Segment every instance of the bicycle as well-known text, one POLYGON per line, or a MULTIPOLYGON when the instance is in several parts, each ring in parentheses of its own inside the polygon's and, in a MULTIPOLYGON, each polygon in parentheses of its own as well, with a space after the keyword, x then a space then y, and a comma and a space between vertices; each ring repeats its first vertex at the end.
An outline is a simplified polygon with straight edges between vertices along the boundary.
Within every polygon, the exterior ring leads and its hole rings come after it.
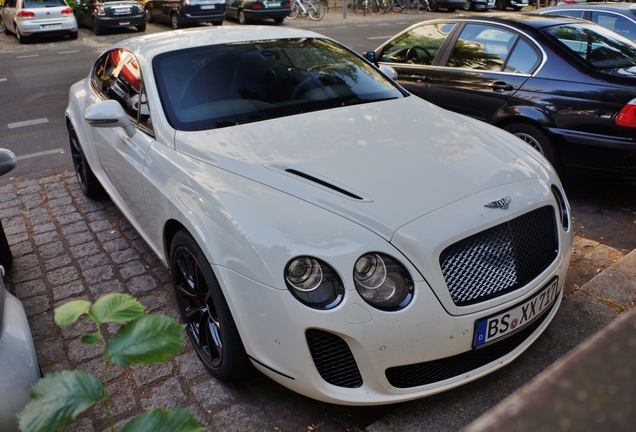
POLYGON ((293 20, 300 16, 300 17, 304 17, 309 16, 310 19, 316 21, 321 20, 325 15, 326 11, 323 3, 317 0, 315 3, 311 0, 293 0, 290 13, 287 17, 287 19, 293 20))
POLYGON ((421 13, 420 10, 422 9, 421 0, 392 0, 391 7, 392 11, 397 13, 401 12, 405 10, 407 14, 422 13, 428 9, 428 0, 422 0, 426 3, 421 13))
POLYGON ((368 13, 376 13, 380 12, 383 14, 390 10, 390 5, 389 0, 352 0, 352 8, 353 12, 357 14, 358 10, 362 10, 363 14, 365 15, 368 13))

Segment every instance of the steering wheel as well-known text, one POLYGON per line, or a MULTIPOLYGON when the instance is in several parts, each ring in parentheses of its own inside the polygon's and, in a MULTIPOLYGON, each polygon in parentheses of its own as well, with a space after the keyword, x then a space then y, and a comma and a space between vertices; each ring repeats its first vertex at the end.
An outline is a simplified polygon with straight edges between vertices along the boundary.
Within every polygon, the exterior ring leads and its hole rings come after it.
POLYGON ((406 52, 406 59, 407 63, 409 60, 416 59, 420 59, 419 55, 418 50, 420 50, 424 52, 428 57, 431 61, 434 57, 426 48, 419 46, 413 46, 409 48, 408 48, 406 52))
POLYGON ((317 77, 317 75, 313 75, 308 77, 303 80, 295 87, 290 96, 290 100, 298 99, 302 95, 311 89, 309 84, 313 84, 313 87, 320 87, 320 84, 318 84, 314 81, 317 77))

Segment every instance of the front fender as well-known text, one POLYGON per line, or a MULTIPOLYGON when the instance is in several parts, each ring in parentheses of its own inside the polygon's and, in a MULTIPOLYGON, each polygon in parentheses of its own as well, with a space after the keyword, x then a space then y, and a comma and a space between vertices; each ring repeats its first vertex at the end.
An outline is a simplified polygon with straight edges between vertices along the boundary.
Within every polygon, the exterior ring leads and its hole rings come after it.
POLYGON ((541 127, 554 127, 555 123, 550 111, 542 107, 534 105, 504 105, 496 112, 490 120, 489 123, 499 127, 502 127, 507 124, 519 121, 524 121, 534 123, 541 127))

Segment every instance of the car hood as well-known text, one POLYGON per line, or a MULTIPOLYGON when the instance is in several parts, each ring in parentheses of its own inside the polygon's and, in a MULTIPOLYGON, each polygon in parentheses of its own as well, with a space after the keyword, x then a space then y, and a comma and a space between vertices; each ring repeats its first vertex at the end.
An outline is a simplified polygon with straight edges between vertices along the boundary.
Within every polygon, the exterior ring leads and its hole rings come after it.
POLYGON ((521 159, 517 139, 493 127, 441 109, 413 96, 400 99, 308 113, 273 120, 198 132, 177 132, 175 136, 176 150, 215 166, 284 192, 338 214, 370 229, 389 240, 397 229, 422 216, 476 193, 503 185, 540 177, 532 165, 521 159))

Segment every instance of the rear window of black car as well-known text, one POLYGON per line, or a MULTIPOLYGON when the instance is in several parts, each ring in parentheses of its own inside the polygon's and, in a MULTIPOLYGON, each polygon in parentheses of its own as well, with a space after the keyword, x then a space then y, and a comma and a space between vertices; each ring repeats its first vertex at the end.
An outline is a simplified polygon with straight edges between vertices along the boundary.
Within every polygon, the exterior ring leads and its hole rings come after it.
POLYGON ((67 6, 64 0, 24 0, 24 8, 39 8, 52 7, 67 6))
POLYGON ((569 51, 589 62, 597 69, 612 69, 636 66, 636 45, 629 40, 601 27, 576 24, 567 24, 548 28, 546 32, 569 51))
POLYGON ((188 131, 212 129, 349 105, 402 97, 403 93, 365 60, 340 45, 324 39, 289 39, 207 46, 170 52, 159 55, 153 61, 153 68, 164 111, 170 123, 175 129, 188 131))

